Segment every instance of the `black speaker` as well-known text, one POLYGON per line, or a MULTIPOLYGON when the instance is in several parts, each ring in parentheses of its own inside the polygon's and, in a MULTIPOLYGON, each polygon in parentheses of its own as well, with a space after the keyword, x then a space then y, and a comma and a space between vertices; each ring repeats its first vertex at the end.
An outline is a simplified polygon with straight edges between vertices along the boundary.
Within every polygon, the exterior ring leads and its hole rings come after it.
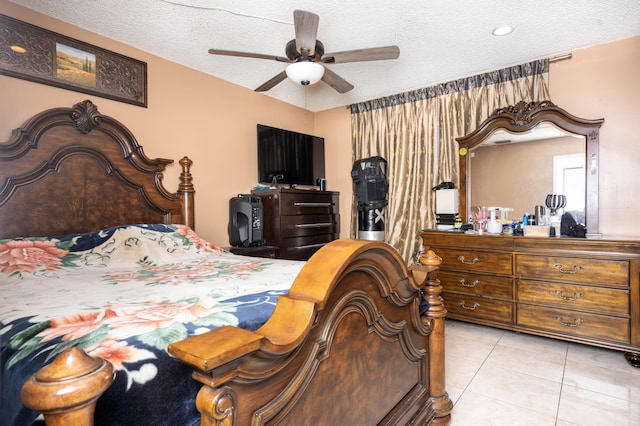
POLYGON ((247 194, 240 194, 236 197, 229 199, 229 217, 228 232, 230 245, 236 247, 262 246, 265 242, 263 238, 263 205, 260 197, 247 194))

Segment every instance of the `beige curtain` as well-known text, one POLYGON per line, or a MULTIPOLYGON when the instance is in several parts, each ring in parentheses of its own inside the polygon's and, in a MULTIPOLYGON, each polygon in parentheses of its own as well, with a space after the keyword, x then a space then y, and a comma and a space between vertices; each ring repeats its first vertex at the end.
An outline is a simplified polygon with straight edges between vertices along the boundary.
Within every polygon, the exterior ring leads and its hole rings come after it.
MULTIPOLYGON (((440 182, 451 181, 459 185, 458 145, 455 139, 472 131, 497 108, 515 104, 520 101, 531 102, 549 99, 548 86, 548 60, 544 59, 388 97, 351 105, 351 114, 353 161, 374 156, 382 156, 388 163, 389 203, 384 212, 386 236, 385 240, 399 251, 407 263, 412 263, 421 245, 419 230, 435 227, 435 200, 431 189, 440 182)), ((357 237, 357 207, 354 196, 351 221, 351 238, 357 237)))

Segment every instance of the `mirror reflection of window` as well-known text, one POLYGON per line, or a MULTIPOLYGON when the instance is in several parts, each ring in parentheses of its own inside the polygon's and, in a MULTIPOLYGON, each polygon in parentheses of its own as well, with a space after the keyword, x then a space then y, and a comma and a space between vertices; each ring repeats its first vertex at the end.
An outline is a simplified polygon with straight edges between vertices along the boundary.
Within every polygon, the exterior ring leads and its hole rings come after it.
POLYGON ((553 157, 553 168, 554 172, 553 187, 553 193, 558 194, 564 194, 567 199, 567 204, 563 210, 572 214, 578 223, 584 223, 585 197, 585 156, 582 152, 577 154, 563 155, 557 155, 553 157))

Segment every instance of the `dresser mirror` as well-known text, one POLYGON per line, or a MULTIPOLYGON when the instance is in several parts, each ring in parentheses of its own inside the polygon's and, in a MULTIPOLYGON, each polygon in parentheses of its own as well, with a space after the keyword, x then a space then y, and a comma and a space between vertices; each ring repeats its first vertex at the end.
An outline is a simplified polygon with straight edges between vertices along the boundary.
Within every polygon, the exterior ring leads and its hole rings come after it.
POLYGON ((466 222, 472 205, 512 208, 508 215, 508 219, 520 219, 524 213, 533 214, 535 205, 545 206, 546 195, 562 193, 567 199, 566 210, 571 212, 577 222, 585 224, 589 234, 598 234, 598 153, 599 131, 604 119, 589 120, 575 117, 549 101, 522 103, 498 109, 473 132, 456 140, 459 144, 460 178, 459 190, 461 219, 466 222))

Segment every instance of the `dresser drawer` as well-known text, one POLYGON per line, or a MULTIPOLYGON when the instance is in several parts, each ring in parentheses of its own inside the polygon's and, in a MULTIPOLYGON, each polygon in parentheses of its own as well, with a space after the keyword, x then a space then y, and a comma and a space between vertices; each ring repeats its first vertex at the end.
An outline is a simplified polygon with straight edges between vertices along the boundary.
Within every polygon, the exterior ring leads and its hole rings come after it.
POLYGON ((333 196, 329 194, 314 193, 314 191, 307 191, 311 193, 305 194, 305 191, 299 191, 300 193, 293 194, 289 193, 285 193, 281 194, 280 214, 285 215, 329 214, 338 212, 338 203, 337 196, 333 196))
POLYGON ((522 277, 531 278, 560 280, 581 282, 604 283, 611 285, 628 287, 629 279, 629 263, 625 261, 619 261, 599 259, 592 259, 572 257, 523 255, 516 255, 516 274, 522 277))
POLYGON ((281 241, 281 246, 277 253, 277 257, 282 258, 298 260, 306 260, 313 254, 323 246, 340 237, 336 234, 323 234, 305 237, 283 238, 281 241))
POLYGON ((624 315, 629 315, 629 292, 625 290, 557 283, 551 283, 523 280, 517 280, 517 301, 549 305, 574 309, 596 311, 624 315))
POLYGON ((477 297, 456 293, 452 293, 444 291, 442 294, 446 308, 449 314, 458 314, 473 318, 480 318, 497 321, 505 323, 513 323, 514 304, 511 302, 477 297))
POLYGON ((513 273, 512 260, 512 253, 471 250, 464 250, 440 248, 433 248, 434 252, 442 258, 441 270, 455 270, 479 272, 485 272, 497 274, 510 275, 513 273))
POLYGON ((335 234, 339 233, 339 216, 334 214, 315 214, 311 215, 281 216, 281 235, 283 238, 324 234, 335 234))
POLYGON ((517 325, 582 337, 629 343, 629 319, 620 318, 575 311, 518 304, 517 313, 517 325))
POLYGON ((510 299, 514 299, 513 282, 511 278, 461 272, 439 271, 438 276, 444 291, 461 292, 475 294, 483 294, 492 297, 510 299))

